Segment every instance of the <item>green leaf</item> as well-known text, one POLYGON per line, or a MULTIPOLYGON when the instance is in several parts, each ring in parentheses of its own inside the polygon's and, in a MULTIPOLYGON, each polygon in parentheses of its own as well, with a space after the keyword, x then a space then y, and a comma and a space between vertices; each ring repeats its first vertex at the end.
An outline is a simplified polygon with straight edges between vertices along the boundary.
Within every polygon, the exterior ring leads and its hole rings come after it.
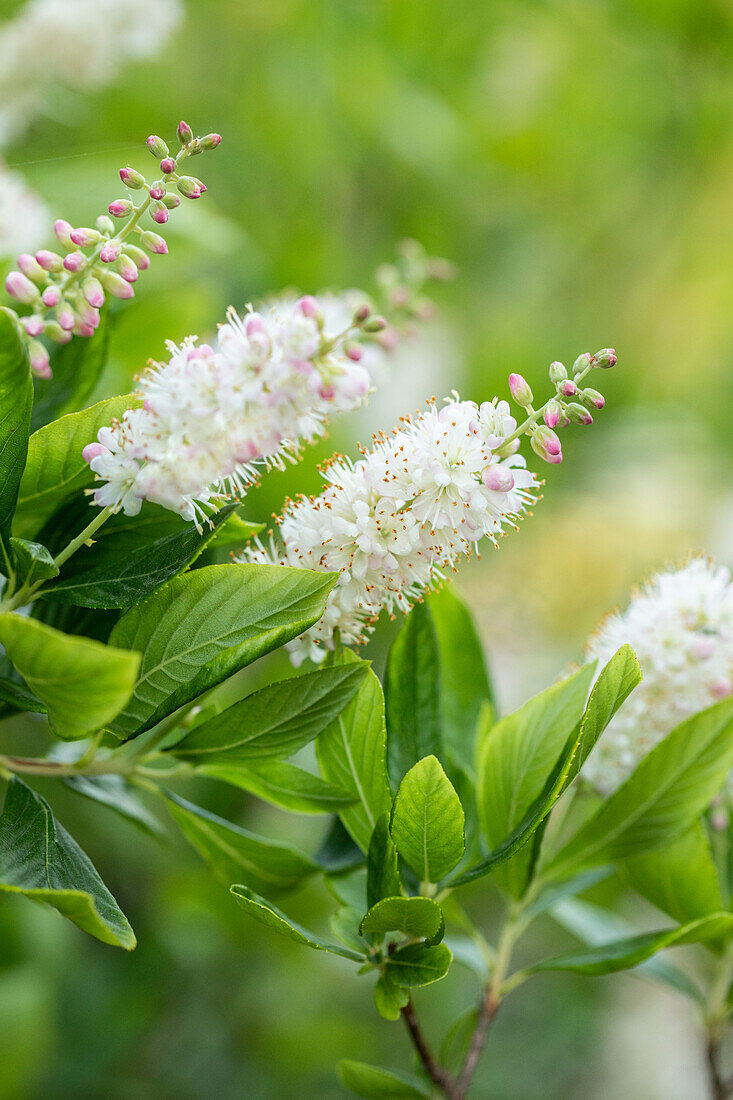
POLYGON ((451 585, 427 596, 427 602, 437 636, 440 665, 440 709, 443 745, 449 752, 456 764, 470 776, 475 774, 475 736, 482 708, 493 699, 480 640, 470 613, 451 585))
POLYGON ((173 516, 175 523, 173 530, 149 543, 132 550, 126 545, 130 540, 125 527, 121 528, 123 539, 113 537, 119 528, 101 529, 100 537, 82 558, 74 555, 58 581, 44 590, 44 599, 88 608, 113 609, 128 607, 147 596, 168 580, 182 572, 196 560, 211 541, 218 527, 225 523, 232 505, 211 516, 210 524, 199 531, 194 523, 184 524, 178 516, 173 516))
POLYGON ((131 696, 140 662, 138 655, 85 638, 69 636, 30 618, 7 612, 0 614, 0 641, 4 646, 8 657, 24 678, 30 689, 46 706, 50 725, 56 735, 65 740, 76 740, 103 727, 119 713, 131 696))
POLYGON ((293 889, 319 869, 319 865, 291 845, 274 841, 258 836, 166 791, 169 810, 186 838, 199 853, 220 881, 228 886, 243 879, 255 889, 279 893, 293 889))
POLYGON ((26 462, 33 392, 28 356, 18 334, 15 323, 5 310, 0 309, 0 571, 9 577, 12 570, 12 559, 8 541, 22 475, 26 462))
POLYGON ((153 727, 168 715, 266 653, 299 635, 320 618, 335 580, 334 575, 267 565, 234 564, 208 566, 176 577, 122 616, 110 634, 110 643, 142 654, 140 673, 131 701, 112 727, 122 737, 133 737, 153 727))
MULTIPOLYGON (((324 779, 351 792, 358 803, 341 811, 341 820, 357 844, 366 852, 377 820, 380 815, 391 808, 392 801, 386 770, 386 737, 383 696, 381 686, 373 671, 369 669, 356 695, 337 717, 320 735, 315 745, 321 773, 324 779)), ((345 650, 336 666, 360 661, 351 651, 345 650)))
POLYGON ((251 761, 246 765, 201 765, 196 768, 197 774, 222 781, 245 790, 266 801, 285 810, 304 813, 332 813, 350 805, 357 799, 354 794, 290 763, 269 759, 251 761))
MULTIPOLYGON (((534 817, 534 802, 540 801, 554 775, 559 758, 582 717, 595 665, 590 664, 531 699, 520 708, 494 725, 481 747, 478 766, 478 804, 482 827, 491 849, 501 846, 501 859, 490 857, 491 862, 484 861, 470 873, 477 877, 512 856, 531 835, 527 826, 534 817)), ((518 896, 525 887, 529 871, 530 856, 528 851, 516 856, 510 864, 496 869, 497 880, 510 893, 518 896)))
POLYGON ((339 817, 335 815, 331 820, 330 826, 314 858, 316 859, 327 874, 332 875, 340 875, 364 865, 364 855, 345 828, 339 817))
POLYGON ((361 963, 364 959, 364 953, 360 954, 346 947, 330 944, 293 921, 278 909, 244 885, 232 885, 231 892, 239 903, 247 912, 253 918, 284 937, 317 950, 324 950, 361 963))
MULTIPOLYGON (((69 497, 93 483, 94 476, 81 454, 86 444, 95 440, 99 429, 122 415, 126 409, 139 405, 139 400, 130 394, 100 402, 83 411, 68 414, 35 432, 29 439, 27 462, 20 483, 18 502, 13 528, 15 534, 27 538, 33 538, 43 525, 69 497)), ((90 507, 88 523, 95 514, 90 507)))
POLYGON ((385 972, 378 979, 374 988, 374 999, 375 1007, 380 1015, 385 1019, 395 1021, 399 1019, 401 1010, 408 1003, 410 998, 409 989, 395 985, 385 972))
POLYGON ((330 916, 329 925, 332 932, 340 942, 349 948, 361 953, 364 948, 358 931, 360 919, 361 910, 346 905, 330 916))
POLYGON ((57 576, 59 571, 50 552, 44 545, 11 536, 9 542, 13 554, 16 577, 19 584, 35 584, 57 576))
POLYGON ((232 545, 241 546, 263 530, 265 525, 260 523, 252 523, 246 520, 236 511, 228 516, 224 524, 218 528, 209 545, 210 549, 215 549, 232 545))
POLYGON ((701 822, 697 821, 687 832, 653 851, 626 860, 618 867, 621 878, 661 910, 681 923, 686 923, 722 910, 725 906, 707 832, 701 822))
POLYGON ((52 381, 35 380, 35 397, 31 425, 33 431, 65 414, 82 408, 92 394, 101 376, 107 361, 110 341, 110 325, 108 312, 105 307, 100 314, 100 323, 92 338, 79 339, 53 349, 50 364, 53 374, 52 381))
POLYGON ((370 908, 363 918, 359 927, 360 934, 378 933, 382 935, 396 930, 414 938, 424 938, 433 943, 439 942, 444 932, 445 924, 441 908, 435 901, 426 897, 407 897, 395 896, 382 899, 370 908))
POLYGON ((387 972, 392 982, 403 987, 424 986, 432 983, 444 977, 450 967, 452 956, 450 949, 443 943, 430 946, 419 943, 398 948, 387 960, 387 972))
POLYGON ((644 758, 626 782, 612 794, 548 864, 544 872, 556 878, 586 867, 618 862, 654 849, 689 829, 721 789, 733 762, 733 699, 727 698, 687 720, 677 727, 644 758))
POLYGON ((10 893, 18 893, 50 905, 85 931, 106 943, 130 950, 136 946, 136 939, 128 922, 87 856, 54 817, 46 801, 14 776, 10 781, 0 822, 0 890, 10 893))
POLYGON ((585 759, 600 735, 625 699, 641 678, 641 671, 630 647, 623 646, 601 672, 591 694, 582 718, 568 739, 542 791, 510 834, 482 860, 452 882, 453 886, 462 885, 486 874, 510 858, 526 844, 546 819, 554 804, 567 788, 573 775, 577 774, 576 759, 582 751, 585 759))
POLYGON ((20 711, 36 713, 46 713, 46 707, 20 683, 16 682, 5 677, 0 677, 0 702, 7 705, 13 711, 20 711))
POLYGON ((458 796, 435 756, 428 756, 413 766, 403 779, 395 799, 391 830, 392 837, 399 853, 422 882, 437 883, 460 861, 465 849, 464 829, 465 823, 463 810, 458 796))
POLYGON ((390 814, 385 812, 377 819, 369 845, 367 857, 367 904, 370 909, 383 898, 399 895, 401 890, 398 853, 390 833, 390 814))
POLYGON ((109 774, 96 776, 80 775, 66 778, 64 783, 76 793, 109 808, 150 835, 158 837, 163 836, 163 829, 159 821, 147 808, 134 789, 122 775, 109 774))
POLYGON ((268 685, 243 699, 196 727, 170 750, 177 757, 197 763, 229 765, 271 757, 288 757, 313 740, 343 709, 356 693, 369 667, 365 662, 320 669, 268 685))
POLYGON ((418 1078, 397 1071, 352 1060, 343 1060, 338 1063, 338 1073, 341 1083, 357 1095, 372 1100, 411 1100, 411 1098, 424 1098, 432 1095, 429 1089, 418 1078))
POLYGON ((534 964, 525 971, 527 975, 550 970, 570 971, 581 974, 600 976, 635 967, 665 948, 701 942, 729 934, 733 928, 733 914, 720 912, 675 928, 651 932, 619 940, 615 940, 586 950, 546 959, 534 964))
POLYGON ((419 760, 431 754, 440 757, 442 746, 441 733, 440 662, 437 636, 430 611, 425 603, 418 603, 411 610, 389 650, 385 681, 388 770, 391 783, 396 788, 407 771, 419 760))

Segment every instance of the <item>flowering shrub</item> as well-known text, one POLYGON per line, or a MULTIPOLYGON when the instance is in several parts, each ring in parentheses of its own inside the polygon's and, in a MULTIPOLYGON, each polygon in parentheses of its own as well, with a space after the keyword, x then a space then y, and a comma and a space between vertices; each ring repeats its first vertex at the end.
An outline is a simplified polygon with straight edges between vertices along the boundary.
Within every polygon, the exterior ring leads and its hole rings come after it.
POLYGON ((338 1068, 344 1086, 366 1097, 467 1095, 492 1020, 511 991, 545 970, 600 975, 648 964, 643 974, 672 984, 702 1008, 715 1097, 730 1094, 717 1053, 729 1012, 732 930, 726 781, 733 763, 729 578, 701 561, 657 579, 590 644, 591 660, 508 715, 498 717, 476 628, 447 577, 483 538, 496 542, 538 499, 540 479, 519 450, 527 439, 532 462, 560 463, 562 430, 591 424, 605 397, 586 383, 617 363, 612 348, 549 365, 549 397, 538 406, 524 377, 509 375, 509 400, 433 399, 354 460, 337 455, 325 469, 322 493, 286 503, 275 532, 263 541, 238 510, 251 484, 323 434, 328 420, 361 404, 389 365, 389 350, 431 311, 422 285, 451 271, 411 243, 379 274, 377 303, 361 292, 274 300, 229 313, 211 344, 192 337, 141 373, 135 392, 85 407, 104 364, 108 335, 105 295, 129 299, 139 271, 167 247, 142 216, 162 225, 181 199, 201 197, 205 184, 180 172, 183 160, 219 145, 218 134, 199 138, 182 122, 176 156, 158 136, 146 143, 161 165, 156 180, 124 167, 121 178, 142 200, 115 199, 93 229, 55 222, 61 252, 22 253, 5 286, 17 305, 0 311, 0 572, 1 715, 25 712, 46 716, 49 750, 44 756, 0 755, 7 790, 0 822, 0 889, 44 902, 104 943, 132 949, 135 933, 106 884, 35 788, 34 777, 54 778, 136 820, 149 818, 146 798, 165 810, 249 917, 301 945, 335 954, 374 978, 374 1007, 387 1020, 403 1019, 418 1058, 418 1076, 346 1060, 338 1068), (182 797, 189 779, 221 780, 289 812, 331 815, 316 852, 246 831, 182 797), (437 1058, 418 1021, 414 990, 440 982, 454 961, 469 966, 481 984, 476 1006, 444 1059, 437 1058), (613 873, 674 921, 636 930, 580 897, 613 873), (208 694, 234 674, 280 646, 308 668, 223 706, 208 694), (280 898, 319 875, 339 902, 328 933, 307 930, 279 908, 280 898), (542 913, 553 916, 587 942, 576 952, 515 964, 515 945, 542 913), (505 902, 495 943, 463 910, 464 887, 490 877, 505 902), (405 616, 390 650, 383 684, 355 648, 366 643, 382 611, 405 616), (648 961, 664 948, 697 943, 708 964, 698 975, 648 961), (218 565, 210 555, 221 546, 234 548, 233 561, 218 565), (318 769, 290 759, 313 745, 318 769))

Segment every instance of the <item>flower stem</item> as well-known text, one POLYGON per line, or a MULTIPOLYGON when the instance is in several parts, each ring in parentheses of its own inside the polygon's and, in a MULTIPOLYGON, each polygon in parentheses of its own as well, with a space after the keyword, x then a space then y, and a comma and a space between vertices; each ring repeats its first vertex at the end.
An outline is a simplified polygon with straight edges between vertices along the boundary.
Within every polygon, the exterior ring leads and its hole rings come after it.
POLYGON ((55 565, 60 568, 81 546, 88 542, 91 538, 113 512, 110 506, 102 509, 80 534, 69 543, 54 559, 55 565))

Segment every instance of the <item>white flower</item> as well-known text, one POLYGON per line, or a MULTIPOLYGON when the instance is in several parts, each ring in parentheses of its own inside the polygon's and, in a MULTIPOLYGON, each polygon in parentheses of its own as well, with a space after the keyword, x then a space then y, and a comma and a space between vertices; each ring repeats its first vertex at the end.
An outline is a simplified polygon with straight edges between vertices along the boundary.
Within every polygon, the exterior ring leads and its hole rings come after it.
POLYGON ((604 795, 611 792, 624 782, 642 758, 683 720, 729 694, 733 688, 733 587, 729 570, 697 557, 682 569, 656 574, 633 598, 625 612, 608 617, 588 646, 588 658, 598 658, 601 668, 621 645, 628 642, 637 654, 644 678, 612 721, 584 765, 583 776, 604 795))
POLYGON ((152 57, 157 53, 181 19, 183 10, 180 0, 125 0, 124 4, 116 0, 29 0, 13 18, 0 26, 0 143, 20 133, 35 116, 48 113, 57 102, 59 86, 77 89, 96 88, 111 82, 126 61, 152 57))
POLYGON ((347 646, 364 643, 382 609, 406 611, 428 589, 440 583, 462 556, 469 556, 475 543, 484 536, 495 541, 535 498, 536 480, 518 454, 500 459, 493 453, 517 426, 506 402, 496 400, 479 405, 453 397, 440 409, 433 403, 413 420, 406 417, 391 436, 375 436, 374 446, 356 463, 338 459, 326 470, 327 487, 318 498, 303 498, 286 508, 279 525, 283 549, 260 547, 244 552, 244 559, 339 572, 339 582, 330 595, 324 616, 316 625, 288 646, 297 664, 306 657, 323 660, 324 648, 333 648, 335 631, 347 646))
POLYGON ((19 252, 28 251, 32 252, 42 244, 46 235, 49 216, 47 209, 42 201, 26 184, 21 175, 8 169, 0 159, 0 261, 14 259, 19 252))
POLYGON ((169 343, 170 358, 167 363, 155 363, 140 377, 138 391, 144 407, 127 412, 119 423, 101 430, 97 443, 85 448, 85 456, 96 476, 107 484, 94 491, 95 503, 134 515, 146 498, 191 519, 207 514, 200 507, 228 497, 241 497, 264 465, 280 467, 296 457, 300 447, 323 433, 329 416, 356 407, 370 391, 370 376, 362 365, 359 345, 351 346, 346 338, 354 333, 353 318, 338 332, 328 331, 316 300, 306 296, 288 307, 266 313, 247 312, 241 319, 232 309, 219 330, 217 348, 197 344, 194 336, 178 347, 169 343))

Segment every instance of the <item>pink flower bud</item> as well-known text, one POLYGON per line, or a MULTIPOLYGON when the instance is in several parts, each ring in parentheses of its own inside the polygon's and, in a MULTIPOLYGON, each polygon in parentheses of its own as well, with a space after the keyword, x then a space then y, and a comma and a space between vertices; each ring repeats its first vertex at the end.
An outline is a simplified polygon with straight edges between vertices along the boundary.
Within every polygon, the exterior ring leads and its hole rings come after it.
POLYGON ((558 388, 560 393, 564 396, 568 397, 575 396, 578 391, 577 384, 573 381, 568 379, 561 382, 558 388))
POLYGON ((85 338, 89 338, 94 335, 95 329, 91 326, 78 321, 75 325, 73 331, 76 336, 85 338))
POLYGON ((591 354, 586 352, 577 357, 573 364, 573 374, 576 375, 582 371, 586 370, 591 364, 591 354))
POLYGON ((593 423, 593 418, 589 411, 578 403, 572 402, 565 407, 566 413, 572 423, 588 426, 593 423))
POLYGON ((150 266, 151 261, 148 255, 141 249, 134 245, 126 243, 123 247, 124 253, 131 258, 139 270, 147 270, 150 266))
POLYGON ((59 287, 51 285, 46 287, 41 296, 41 299, 44 305, 48 308, 55 308, 58 304, 61 298, 61 293, 59 287))
POLYGON ((345 352, 347 356, 351 361, 358 362, 363 358, 363 349, 357 344, 351 344, 345 347, 345 352))
POLYGON ((42 318, 38 314, 33 314, 20 319, 27 335, 31 337, 36 337, 42 334, 44 329, 44 323, 42 318))
POLYGON ((77 251, 67 254, 63 261, 63 265, 66 270, 72 273, 79 272, 86 262, 86 258, 82 252, 77 251))
POLYGON ((726 678, 718 678, 711 685, 712 694, 715 698, 720 699, 724 698, 731 694, 733 687, 730 680, 726 678))
POLYGON ((128 166, 120 169, 119 175, 124 184, 131 189, 137 190, 145 186, 145 179, 143 175, 132 168, 128 166))
POLYGON ((550 381, 555 385, 567 378, 567 371, 564 365, 558 361, 554 361, 550 364, 549 373, 550 381))
POLYGON ((525 379, 520 375, 516 373, 511 373, 508 380, 510 392, 516 403, 523 407, 527 407, 532 404, 533 396, 531 389, 525 379))
POLYGON ((387 326, 386 320, 380 316, 375 316, 371 315, 362 325, 363 331, 367 333, 383 333, 387 326))
POLYGON ((176 167, 175 160, 169 156, 161 160, 160 166, 161 170, 164 174, 168 175, 174 172, 176 167))
POLYGON ((164 187, 160 184, 156 184, 150 187, 149 192, 150 197, 154 200, 161 200, 164 196, 166 192, 164 187))
POLYGON ((138 268, 133 260, 129 256, 121 255, 118 259, 115 265, 115 270, 120 274, 123 279, 129 283, 133 283, 137 280, 139 275, 138 268))
POLYGON ((18 256, 17 261, 18 267, 23 274, 28 278, 34 281, 41 282, 45 281, 45 271, 33 256, 27 253, 23 253, 18 256))
POLYGON ((95 220, 95 227, 102 235, 106 235, 108 236, 113 234, 115 230, 114 224, 111 219, 111 218, 104 214, 98 216, 95 220))
POLYGON ((17 300, 25 304, 30 304, 36 302, 39 296, 38 290, 30 280, 23 274, 19 271, 11 271, 7 276, 5 282, 5 286, 7 293, 17 300))
POLYGON ((168 146, 163 139, 156 135, 151 135, 146 139, 146 144, 151 153, 159 160, 168 156, 169 154, 168 146))
POLYGON ((50 379, 52 374, 49 363, 49 354, 45 347, 36 340, 32 339, 29 343, 28 347, 31 370, 41 378, 50 379))
POLYGON ((266 327, 262 318, 258 314, 253 314, 248 316, 245 325, 245 331, 247 336, 250 337, 266 334, 266 327))
POLYGON ((162 202, 151 203, 150 212, 152 220, 159 224, 164 224, 168 221, 169 215, 168 210, 162 202))
POLYGON ((95 329, 99 326, 100 320, 99 310, 82 298, 77 302, 76 315, 76 321, 81 324, 95 329))
POLYGON ((57 272, 62 270, 63 266, 63 260, 61 256, 54 252, 47 250, 39 250, 35 256, 36 261, 41 268, 47 272, 57 272))
POLYGON ((89 464, 95 458, 108 453, 108 449, 104 447, 101 443, 95 441, 86 445, 82 451, 82 459, 89 464))
POLYGON ((122 247, 120 243, 116 241, 109 241, 103 246, 100 253, 100 259, 102 262, 107 264, 115 262, 120 255, 122 247))
POLYGON ((70 249, 74 247, 70 237, 72 226, 66 221, 62 219, 57 219, 54 224, 54 232, 58 240, 65 248, 70 249))
POLYGON ((79 227, 71 231, 70 236, 73 243, 79 247, 87 247, 98 244, 101 238, 101 234, 95 229, 87 227, 79 227))
POLYGON ((493 464, 484 469, 482 476, 483 483, 487 490, 499 492, 509 492, 514 486, 514 477, 509 469, 497 464, 493 464))
POLYGON ((119 218, 129 216, 133 210, 133 204, 130 200, 124 199, 118 199, 110 203, 108 207, 109 213, 114 217, 119 218))
POLYGON ((146 231, 141 234, 140 241, 145 249, 154 254, 167 254, 168 247, 164 239, 157 234, 151 231, 146 231))
POLYGON ((77 318, 68 303, 62 301, 56 311, 56 316, 58 323, 62 329, 69 331, 73 330, 75 326, 77 318))
POLYGON ((201 190, 197 181, 191 177, 187 176, 180 176, 176 183, 176 187, 183 196, 190 199, 195 199, 201 196, 201 190))
POLYGON ((543 416, 544 423, 548 428, 553 429, 557 427, 560 417, 561 410, 556 401, 550 401, 546 407, 543 416))
POLYGON ((178 125, 177 130, 177 134, 180 142, 183 146, 193 139, 193 132, 190 126, 185 121, 181 120, 178 125))
POLYGON ((103 306, 105 299, 104 291, 100 282, 96 277, 92 276, 84 280, 81 290, 84 296, 89 305, 97 309, 103 306))
POLYGON ((370 308, 366 303, 356 309, 353 318, 354 325, 360 325, 369 318, 371 312, 370 308))
POLYGON ((43 334, 49 339, 58 344, 65 344, 70 342, 72 338, 71 332, 63 329, 56 321, 49 321, 44 324, 43 329, 43 334))
POLYGON ((582 399, 591 403, 596 409, 600 410, 604 408, 605 404, 605 398, 601 393, 593 389, 585 389, 582 393, 582 399))
POLYGON ((104 271, 101 276, 102 284, 107 291, 119 299, 128 299, 134 297, 134 291, 131 285, 116 272, 108 271, 104 271))
POLYGON ((617 362, 617 356, 614 348, 605 348, 595 353, 593 357, 594 365, 607 369, 615 366, 617 362))
POLYGON ((202 147, 207 150, 215 148, 221 143, 222 137, 216 133, 211 133, 204 136, 201 140, 202 147))
POLYGON ((298 300, 296 306, 304 316, 318 321, 322 319, 322 311, 315 297, 311 295, 305 295, 298 300))
POLYGON ((531 437, 531 445, 536 454, 545 461, 552 464, 559 463, 562 459, 561 443, 557 435, 549 427, 543 426, 539 426, 534 432, 531 437))

